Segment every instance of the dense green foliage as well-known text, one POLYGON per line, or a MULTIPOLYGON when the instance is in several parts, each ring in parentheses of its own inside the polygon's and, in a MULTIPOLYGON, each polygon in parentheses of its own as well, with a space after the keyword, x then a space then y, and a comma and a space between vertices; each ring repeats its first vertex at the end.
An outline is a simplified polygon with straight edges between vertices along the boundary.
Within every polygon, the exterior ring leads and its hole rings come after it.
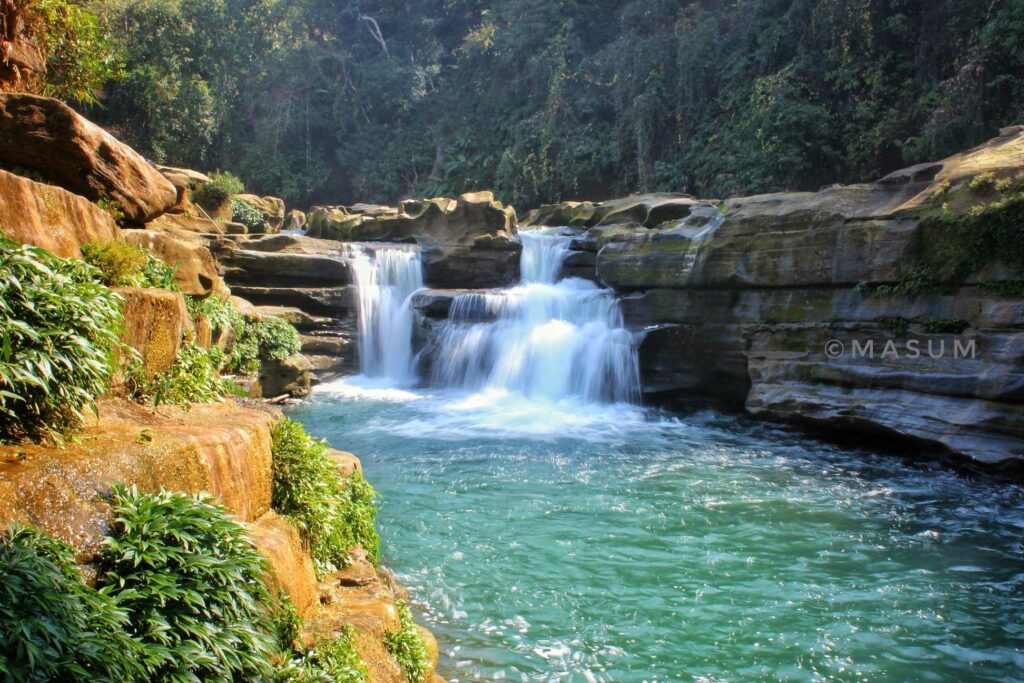
POLYGON ((258 372, 262 362, 268 360, 283 360, 296 353, 301 349, 301 338, 293 325, 282 319, 271 317, 266 317, 259 320, 246 320, 239 333, 236 329, 237 336, 228 367, 233 371, 249 374, 258 372))
POLYGON ((364 547, 375 566, 380 560, 380 540, 375 527, 376 510, 374 489, 356 472, 345 481, 341 478, 336 465, 327 455, 328 445, 323 441, 312 438, 298 422, 286 419, 273 427, 273 507, 295 524, 308 544, 319 571, 325 573, 350 562, 348 551, 358 545, 364 547))
POLYGON ((80 260, 58 258, 41 249, 22 245, 0 238, 0 440, 23 438, 56 437, 79 422, 82 411, 107 389, 111 378, 114 354, 120 345, 119 337, 122 321, 119 297, 98 282, 99 271, 80 260))
POLYGON ((204 348, 190 340, 182 346, 171 368, 163 372, 150 374, 135 358, 126 365, 126 394, 139 402, 151 402, 155 406, 170 404, 189 409, 193 403, 210 403, 222 398, 226 392, 225 382, 219 375, 224 362, 224 353, 219 347, 204 348))
POLYGON ((139 658, 140 645, 127 634, 128 617, 109 596, 96 591, 85 584, 75 562, 74 549, 32 529, 16 527, 0 536, 0 679, 7 681, 70 681, 86 683, 117 683, 142 679, 144 671, 139 658))
POLYGON ((76 0, 0 0, 0 30, 0 38, 7 39, 7 30, 19 25, 39 49, 45 63, 45 73, 32 75, 25 79, 16 75, 8 82, 0 79, 0 90, 7 89, 25 91, 88 103, 93 102, 104 83, 121 75, 119 56, 109 33, 95 13, 76 0))
POLYGON ((96 242, 82 245, 83 260, 98 269, 101 283, 110 287, 135 287, 162 288, 176 291, 180 289, 175 281, 173 268, 147 250, 124 242, 96 242))
POLYGON ((250 202, 243 199, 235 198, 231 200, 232 214, 232 221, 245 225, 250 233, 256 233, 263 232, 266 228, 266 220, 261 211, 250 202))
POLYGON ((193 201, 208 211, 215 212, 224 206, 231 198, 235 194, 242 192, 244 188, 242 181, 231 173, 212 173, 209 181, 201 185, 192 196, 193 201))
POLYGON ((205 495, 191 496, 168 492, 145 494, 119 486, 113 489, 115 519, 104 560, 105 566, 98 583, 128 615, 132 633, 143 646, 150 681, 256 680, 270 675, 270 662, 276 650, 269 632, 267 607, 272 601, 263 583, 264 561, 245 535, 244 528, 205 495))
POLYGON ((296 201, 352 202, 489 188, 521 207, 561 199, 602 197, 655 188, 717 196, 776 189, 814 189, 831 182, 872 178, 903 165, 943 156, 992 136, 1001 125, 1016 123, 1024 106, 1024 0, 730 0, 719 2, 652 0, 407 0, 402 2, 299 0, 154 0, 141 4, 107 0, 101 7, 126 49, 128 78, 110 87, 104 108, 91 112, 155 159, 202 168, 225 167, 241 175, 254 190, 296 201))
POLYGON ((407 604, 403 601, 398 601, 396 605, 400 622, 400 628, 386 635, 384 641, 385 647, 396 659, 406 676, 408 683, 424 683, 430 666, 427 649, 422 635, 417 628, 407 604))
POLYGON ((193 321, 202 316, 206 318, 210 325, 213 333, 232 330, 239 336, 245 323, 244 318, 235 306, 230 300, 222 300, 215 296, 209 296, 204 298, 186 297, 186 303, 193 321))
POLYGON ((368 671, 355 647, 355 630, 350 626, 346 626, 332 638, 318 640, 313 649, 300 658, 292 661, 277 675, 276 683, 365 683, 368 679, 368 671))

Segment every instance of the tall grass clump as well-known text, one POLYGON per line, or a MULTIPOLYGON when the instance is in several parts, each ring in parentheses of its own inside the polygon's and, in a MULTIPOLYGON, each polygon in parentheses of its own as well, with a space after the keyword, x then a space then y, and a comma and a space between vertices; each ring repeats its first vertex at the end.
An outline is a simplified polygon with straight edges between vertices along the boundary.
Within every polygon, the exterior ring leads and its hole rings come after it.
POLYGON ((264 680, 272 675, 271 661, 277 652, 267 612, 272 600, 263 582, 265 562, 246 537, 244 528, 205 494, 194 496, 168 492, 144 494, 118 485, 111 495, 116 516, 104 555, 104 569, 99 578, 101 589, 128 615, 131 633, 143 646, 149 681, 264 680))
POLYGON ((141 661, 141 645, 128 634, 128 615, 108 596, 84 584, 71 547, 30 528, 14 527, 0 536, 0 679, 7 681, 66 681, 88 683, 145 680, 145 669, 141 661))
POLYGON ((97 269, 79 260, 58 258, 39 248, 21 245, 0 237, 0 440, 55 438, 80 423, 82 412, 109 387, 123 321, 120 298, 97 281, 99 276, 97 269))
POLYGON ((127 287, 160 288, 175 291, 181 291, 174 278, 175 272, 173 268, 147 250, 125 242, 96 242, 83 245, 82 250, 84 260, 98 269, 100 273, 100 283, 110 287, 127 287))
POLYGON ((375 527, 377 510, 375 504, 376 492, 357 472, 344 481, 338 472, 336 464, 327 456, 328 446, 324 441, 312 438, 299 422, 285 419, 273 427, 273 507, 296 526, 309 546, 319 573, 326 573, 351 562, 348 551, 358 545, 364 547, 375 566, 380 562, 380 539, 375 527))

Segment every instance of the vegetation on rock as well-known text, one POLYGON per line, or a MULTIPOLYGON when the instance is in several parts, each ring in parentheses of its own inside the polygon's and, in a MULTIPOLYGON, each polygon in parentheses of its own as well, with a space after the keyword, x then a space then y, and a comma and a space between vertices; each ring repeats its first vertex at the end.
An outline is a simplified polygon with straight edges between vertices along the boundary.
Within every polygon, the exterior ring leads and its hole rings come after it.
POLYGON ((0 440, 24 438, 57 437, 80 422, 82 411, 107 390, 111 379, 114 355, 120 345, 119 338, 122 322, 119 297, 97 281, 100 277, 100 271, 80 260, 58 258, 41 249, 22 245, 0 238, 0 440))
POLYGON ((318 640, 313 648, 302 657, 291 661, 278 674, 275 683, 364 683, 369 680, 369 675, 365 664, 355 648, 355 630, 350 626, 346 626, 331 637, 318 640))
POLYGON ((125 242, 94 242, 82 246, 83 259, 99 270, 101 283, 110 287, 145 287, 166 289, 176 291, 180 289, 175 281, 173 268, 147 250, 125 242))
POLYGON ((246 320, 235 342, 229 364, 230 370, 247 374, 258 372, 263 361, 268 360, 283 360, 301 350, 301 338, 294 326, 281 318, 268 317, 257 320, 246 320))
POLYGON ((130 361, 126 370, 127 394, 136 401, 151 401, 155 407, 166 404, 177 405, 187 409, 194 403, 209 403, 222 398, 226 392, 225 381, 219 376, 224 360, 223 351, 218 347, 204 348, 190 340, 181 347, 171 369, 150 375, 138 361, 130 361))
POLYGON ((236 175, 226 173, 213 173, 208 182, 202 184, 192 195, 192 200, 206 210, 212 212, 216 212, 227 204, 233 195, 240 193, 244 190, 243 183, 236 175))
POLYGON ((128 616, 109 596, 86 585, 75 562, 74 549, 31 528, 15 527, 0 536, 0 677, 7 681, 69 681, 85 683, 136 681, 144 677, 140 644, 128 634, 128 616))
POLYGON ((408 683, 424 683, 430 668, 429 656, 423 636, 417 628, 407 604, 403 601, 398 601, 396 605, 400 622, 400 628, 386 635, 384 641, 386 649, 393 655, 405 674, 408 683))
POLYGON ((269 677, 275 648, 269 633, 267 606, 271 600, 263 581, 265 562, 246 537, 244 529, 206 495, 191 496, 168 492, 145 494, 119 486, 112 490, 115 519, 98 584, 128 616, 131 632, 144 648, 143 659, 151 681, 217 680, 250 680, 269 677))
POLYGON ((266 220, 262 212, 250 202, 243 199, 235 198, 231 199, 232 215, 232 221, 243 224, 252 233, 263 232, 266 228, 266 220))
POLYGON ((356 472, 345 481, 340 475, 337 466, 327 455, 328 449, 326 442, 312 438, 298 422, 286 419, 273 427, 273 507, 296 526, 307 543, 320 573, 327 573, 350 562, 349 550, 361 545, 376 566, 380 560, 380 540, 375 527, 376 512, 376 491, 356 472))

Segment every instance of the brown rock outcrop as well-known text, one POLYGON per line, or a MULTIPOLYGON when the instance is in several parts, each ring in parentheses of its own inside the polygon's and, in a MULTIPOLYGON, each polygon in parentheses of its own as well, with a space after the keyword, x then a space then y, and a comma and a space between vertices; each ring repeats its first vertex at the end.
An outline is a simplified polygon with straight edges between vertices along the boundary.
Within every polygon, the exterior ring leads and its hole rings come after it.
POLYGON ((319 584, 317 580, 313 561, 303 545, 298 531, 295 526, 271 510, 249 525, 250 534, 257 549, 268 559, 270 570, 267 582, 272 592, 288 595, 300 618, 307 619, 314 617, 319 607, 319 584))
POLYGON ((158 413, 128 401, 104 400, 98 404, 98 419, 89 422, 78 440, 58 449, 34 445, 0 446, 0 527, 16 521, 33 525, 79 548, 86 559, 99 549, 108 530, 109 507, 103 498, 113 483, 135 484, 143 491, 157 491, 162 488, 190 493, 209 492, 242 520, 251 522, 270 510, 271 477, 270 426, 280 413, 264 408, 248 407, 232 401, 192 407, 190 411, 164 405, 158 413))
POLYGON ((125 241, 148 250, 175 269, 175 281, 185 294, 202 297, 211 294, 219 277, 217 265, 205 244, 198 240, 179 237, 167 232, 151 230, 127 230, 123 232, 125 241))
POLYGON ((21 167, 33 170, 46 180, 92 200, 104 199, 118 203, 129 221, 141 224, 165 212, 177 203, 177 191, 169 181, 132 149, 58 100, 34 95, 9 93, 0 95, 0 163, 8 167, 21 167))
POLYGON ((262 197, 251 194, 239 194, 233 198, 247 202, 256 208, 262 215, 264 219, 264 234, 272 234, 280 232, 285 222, 285 204, 282 199, 271 196, 262 197))
POLYGON ((109 214, 87 199, 58 187, 41 183, 0 170, 0 233, 18 242, 35 245, 63 257, 81 257, 81 246, 86 243, 115 241, 120 239, 120 232, 109 214))
POLYGON ((151 374, 166 372, 173 364, 186 334, 193 328, 182 294, 161 289, 119 288, 115 290, 124 300, 122 307, 125 331, 122 338, 124 342, 135 350, 147 371, 151 374))

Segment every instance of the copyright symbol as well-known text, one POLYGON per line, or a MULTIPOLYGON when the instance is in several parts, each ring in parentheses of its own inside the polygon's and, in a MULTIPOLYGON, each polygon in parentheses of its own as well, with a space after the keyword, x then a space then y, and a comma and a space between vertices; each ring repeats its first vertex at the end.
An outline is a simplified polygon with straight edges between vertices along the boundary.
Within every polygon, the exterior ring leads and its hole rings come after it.
POLYGON ((827 341, 824 347, 824 351, 826 356, 831 359, 838 359, 844 352, 844 345, 841 341, 834 339, 827 341))

